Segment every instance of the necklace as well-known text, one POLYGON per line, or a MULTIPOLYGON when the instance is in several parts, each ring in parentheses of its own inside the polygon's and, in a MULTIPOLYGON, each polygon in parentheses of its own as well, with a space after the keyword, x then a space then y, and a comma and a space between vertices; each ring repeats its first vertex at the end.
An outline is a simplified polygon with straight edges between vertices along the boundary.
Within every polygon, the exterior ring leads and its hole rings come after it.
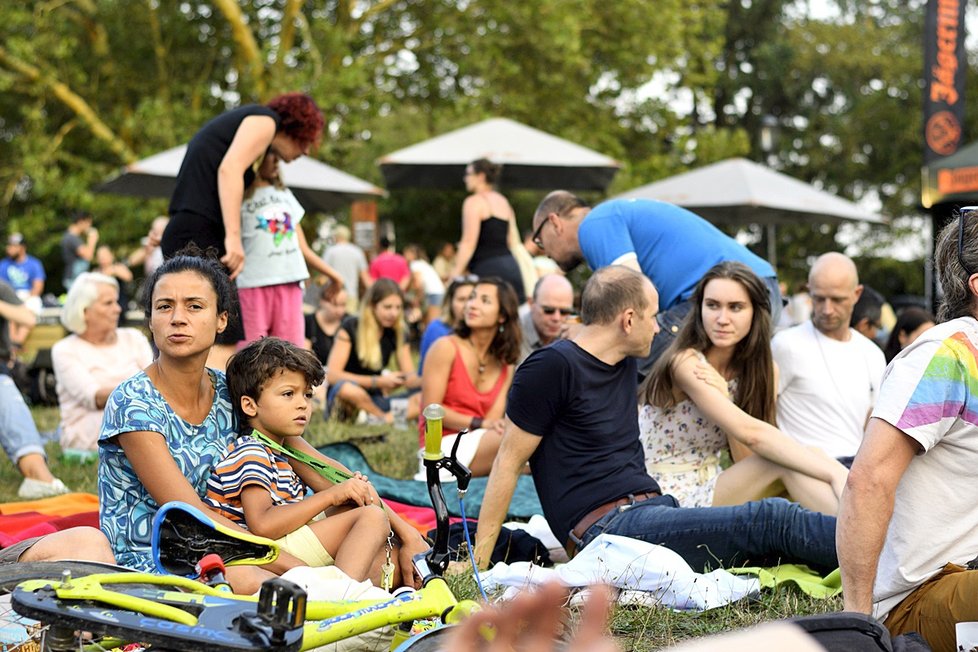
POLYGON ((469 345, 472 349, 477 358, 478 370, 478 375, 481 376, 485 371, 486 367, 488 363, 488 351, 485 358, 480 358, 479 354, 474 344, 469 340, 469 345))

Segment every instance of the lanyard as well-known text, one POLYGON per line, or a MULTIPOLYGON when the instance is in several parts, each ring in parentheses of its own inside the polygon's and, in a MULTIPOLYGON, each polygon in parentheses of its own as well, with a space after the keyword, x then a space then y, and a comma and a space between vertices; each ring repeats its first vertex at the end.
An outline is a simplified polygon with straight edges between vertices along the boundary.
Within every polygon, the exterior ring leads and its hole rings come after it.
POLYGON ((329 481, 338 484, 352 477, 352 475, 304 452, 291 447, 286 447, 281 445, 257 430, 253 430, 251 436, 263 444, 279 453, 308 465, 329 481))

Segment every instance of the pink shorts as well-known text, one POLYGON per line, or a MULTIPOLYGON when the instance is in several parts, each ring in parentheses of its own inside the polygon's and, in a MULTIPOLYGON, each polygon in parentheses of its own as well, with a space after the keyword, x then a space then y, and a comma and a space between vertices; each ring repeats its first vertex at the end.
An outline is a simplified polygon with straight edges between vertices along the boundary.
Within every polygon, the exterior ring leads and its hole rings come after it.
POLYGON ((305 335, 304 330, 303 299, 301 285, 297 282, 259 287, 238 289, 245 337, 238 345, 239 350, 247 344, 264 336, 276 336, 303 347, 305 335))

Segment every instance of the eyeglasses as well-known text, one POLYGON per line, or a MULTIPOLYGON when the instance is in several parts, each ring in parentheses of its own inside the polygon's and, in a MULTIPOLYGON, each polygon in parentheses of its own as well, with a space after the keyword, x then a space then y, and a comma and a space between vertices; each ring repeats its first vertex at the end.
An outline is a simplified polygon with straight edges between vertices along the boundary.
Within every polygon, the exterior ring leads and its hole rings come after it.
POLYGON ((531 241, 538 247, 542 250, 545 249, 541 239, 541 233, 543 228, 546 224, 550 222, 550 213, 545 218, 532 234, 531 241))
POLYGON ((479 281, 479 277, 474 274, 469 274, 465 275, 461 275, 453 277, 450 282, 453 284, 467 284, 476 283, 479 281))
POLYGON ((546 315, 552 315, 556 312, 559 312, 561 316, 565 317, 572 316, 576 316, 577 311, 571 308, 559 308, 551 306, 541 306, 542 312, 546 315))
POLYGON ((969 278, 976 273, 965 261, 964 252, 964 225, 966 218, 974 212, 978 211, 978 206, 971 206, 961 208, 958 220, 959 224, 958 241, 958 257, 959 263, 968 275, 969 278))

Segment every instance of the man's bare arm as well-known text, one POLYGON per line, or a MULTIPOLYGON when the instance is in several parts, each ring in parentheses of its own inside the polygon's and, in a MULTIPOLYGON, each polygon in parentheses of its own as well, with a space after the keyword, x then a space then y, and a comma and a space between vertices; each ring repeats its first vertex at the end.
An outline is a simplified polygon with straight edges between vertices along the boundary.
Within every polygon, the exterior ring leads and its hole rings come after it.
POLYGON ((479 567, 483 569, 487 567, 501 527, 508 510, 519 476, 541 440, 539 436, 529 433, 508 421, 507 429, 503 437, 491 470, 479 515, 475 552, 476 561, 479 567))
POLYGON ((842 498, 837 526, 836 542, 842 577, 845 609, 870 614, 872 610, 874 585, 879 558, 894 507, 896 489, 909 464, 920 448, 917 442, 892 425, 878 418, 872 418, 850 472, 842 498))
POLYGON ((33 328, 36 324, 36 315, 25 304, 16 304, 10 303, 0 300, 0 317, 6 320, 24 326, 33 328))

